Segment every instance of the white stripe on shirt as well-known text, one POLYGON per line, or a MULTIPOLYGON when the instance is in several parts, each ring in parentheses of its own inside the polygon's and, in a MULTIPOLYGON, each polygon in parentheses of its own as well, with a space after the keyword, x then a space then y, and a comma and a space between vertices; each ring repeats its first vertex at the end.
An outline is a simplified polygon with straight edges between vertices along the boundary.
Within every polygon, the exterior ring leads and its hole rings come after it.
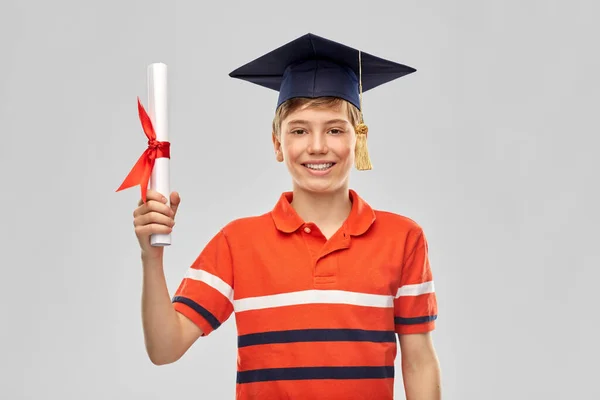
POLYGON ((429 281, 419 284, 405 285, 399 288, 397 293, 396 298, 403 296, 416 296, 429 293, 435 293, 434 283, 433 281, 429 281))
POLYGON ((238 312, 288 306, 308 304, 344 304, 369 307, 393 308, 393 296, 370 294, 337 290, 307 290, 294 292, 240 299, 234 301, 234 310, 238 312))
POLYGON ((224 296, 229 299, 230 302, 233 302, 233 290, 231 286, 217 276, 210 273, 206 271, 193 268, 189 268, 187 272, 186 277, 194 280, 201 281, 205 283, 221 293, 224 296))

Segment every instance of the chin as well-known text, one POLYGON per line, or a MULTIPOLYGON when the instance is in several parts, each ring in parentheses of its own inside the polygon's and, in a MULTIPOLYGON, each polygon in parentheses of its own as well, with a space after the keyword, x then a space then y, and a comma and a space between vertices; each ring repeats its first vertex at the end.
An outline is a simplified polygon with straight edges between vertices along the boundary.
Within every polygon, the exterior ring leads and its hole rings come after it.
POLYGON ((346 183, 347 182, 342 181, 334 182, 308 182, 303 179, 295 181, 295 187, 300 190, 307 192, 318 194, 334 193, 344 188, 346 183))

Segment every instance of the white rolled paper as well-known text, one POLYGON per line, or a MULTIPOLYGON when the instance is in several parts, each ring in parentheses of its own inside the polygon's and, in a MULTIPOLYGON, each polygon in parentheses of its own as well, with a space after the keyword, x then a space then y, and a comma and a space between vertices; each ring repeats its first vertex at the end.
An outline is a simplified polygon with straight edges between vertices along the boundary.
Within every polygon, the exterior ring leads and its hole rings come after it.
MULTIPOLYGON (((167 65, 163 63, 153 63, 148 66, 147 75, 148 101, 148 115, 152 122, 157 137, 157 141, 169 141, 168 116, 168 96, 167 73, 167 65)), ((170 207, 170 158, 157 158, 155 162, 149 182, 149 188, 158 192, 167 198, 167 203, 170 207)), ((171 244, 171 234, 153 234, 150 239, 152 246, 167 246, 171 244)))

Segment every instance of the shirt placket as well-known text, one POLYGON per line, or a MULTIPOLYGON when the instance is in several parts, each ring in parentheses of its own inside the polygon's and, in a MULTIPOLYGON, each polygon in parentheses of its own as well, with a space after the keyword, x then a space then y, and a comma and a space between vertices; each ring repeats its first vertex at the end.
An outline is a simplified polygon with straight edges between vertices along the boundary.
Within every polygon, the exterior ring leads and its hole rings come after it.
POLYGON ((310 255, 313 269, 313 283, 315 288, 330 288, 336 285, 340 271, 339 264, 339 257, 336 257, 335 252, 340 251, 349 247, 350 239, 344 228, 338 232, 328 240, 325 237, 314 224, 307 223, 303 226, 301 231, 310 255))

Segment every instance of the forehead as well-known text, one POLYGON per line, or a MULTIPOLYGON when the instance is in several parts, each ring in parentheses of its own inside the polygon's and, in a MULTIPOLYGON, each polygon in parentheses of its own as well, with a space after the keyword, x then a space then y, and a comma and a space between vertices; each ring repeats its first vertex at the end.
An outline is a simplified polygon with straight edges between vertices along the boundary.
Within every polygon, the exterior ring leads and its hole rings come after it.
POLYGON ((350 122, 349 119, 347 107, 343 104, 339 104, 337 105, 321 105, 317 106, 313 105, 303 105, 290 112, 284 119, 282 123, 288 123, 293 120, 298 120, 315 121, 315 122, 333 119, 341 119, 350 122))

